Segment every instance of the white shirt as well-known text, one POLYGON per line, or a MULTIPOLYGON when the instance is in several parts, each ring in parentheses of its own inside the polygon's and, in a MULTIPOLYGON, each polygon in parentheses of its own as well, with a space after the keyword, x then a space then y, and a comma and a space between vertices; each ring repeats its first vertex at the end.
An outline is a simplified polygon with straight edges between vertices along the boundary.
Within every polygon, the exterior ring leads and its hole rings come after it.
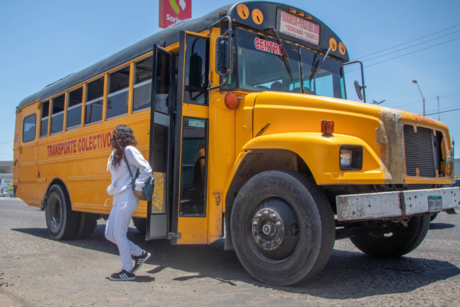
MULTIPOLYGON (((141 152, 136 148, 132 146, 127 146, 125 149, 125 154, 133 176, 135 177, 138 169, 139 171, 139 175, 135 182, 135 190, 141 191, 152 172, 152 170, 148 162, 144 158, 141 152)), ((113 157, 115 150, 114 150, 109 157, 107 168, 111 173, 111 183, 106 192, 110 195, 118 194, 128 189, 132 189, 132 178, 126 165, 124 158, 121 159, 120 163, 116 169, 112 165, 113 157)))

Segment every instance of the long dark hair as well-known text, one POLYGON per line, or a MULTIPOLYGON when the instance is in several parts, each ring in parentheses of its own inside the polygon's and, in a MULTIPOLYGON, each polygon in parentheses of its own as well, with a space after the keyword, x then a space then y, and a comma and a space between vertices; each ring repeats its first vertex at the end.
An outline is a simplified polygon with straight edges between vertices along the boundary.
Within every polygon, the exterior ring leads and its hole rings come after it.
POLYGON ((132 130, 129 126, 123 125, 118 125, 114 128, 112 136, 110 141, 113 149, 115 149, 115 153, 114 153, 112 161, 112 165, 116 170, 122 160, 124 155, 124 149, 128 146, 137 146, 137 141, 134 134, 132 130))

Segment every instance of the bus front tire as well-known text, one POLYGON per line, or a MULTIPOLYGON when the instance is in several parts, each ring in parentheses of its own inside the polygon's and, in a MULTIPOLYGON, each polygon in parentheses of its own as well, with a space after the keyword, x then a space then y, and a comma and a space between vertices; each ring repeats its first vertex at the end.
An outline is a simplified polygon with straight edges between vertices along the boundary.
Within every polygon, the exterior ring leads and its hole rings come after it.
POLYGON ((231 226, 232 240, 237 256, 247 271, 255 278, 266 283, 281 286, 300 284, 312 278, 323 269, 332 254, 335 238, 335 228, 332 209, 324 194, 319 190, 314 181, 295 172, 280 170, 262 172, 251 178, 241 189, 236 198, 231 215, 231 226))
POLYGON ((350 238, 351 242, 360 250, 370 256, 380 258, 396 258, 409 253, 418 247, 424 239, 429 229, 430 221, 430 215, 425 215, 423 216, 413 216, 409 221, 407 227, 404 227, 400 224, 396 224, 390 221, 378 223, 380 224, 363 234, 358 235, 350 238))
POLYGON ((50 189, 48 193, 46 205, 46 219, 48 231, 51 237, 56 240, 67 240, 73 238, 77 230, 79 218, 78 213, 73 211, 71 207, 70 200, 65 188, 62 184, 55 184, 50 189))

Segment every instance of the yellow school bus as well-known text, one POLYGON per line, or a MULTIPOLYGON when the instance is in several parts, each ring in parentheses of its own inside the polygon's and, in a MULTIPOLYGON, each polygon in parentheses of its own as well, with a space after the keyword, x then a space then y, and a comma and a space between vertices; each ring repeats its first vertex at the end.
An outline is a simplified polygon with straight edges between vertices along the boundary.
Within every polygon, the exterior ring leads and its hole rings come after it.
MULTIPOLYGON (((453 151, 447 125, 423 116, 346 99, 344 65, 350 64, 346 46, 333 30, 304 9, 280 3, 247 1, 225 6, 206 15, 177 23, 91 66, 49 85, 24 100, 17 106, 14 151, 14 184, 17 195, 29 205, 44 208, 50 237, 58 240, 81 239, 91 235, 99 218, 108 216, 113 200, 105 191, 111 179, 107 167, 112 129, 119 124, 129 125, 135 132, 139 149, 152 165, 155 181, 155 199, 151 202, 141 202, 134 215, 135 226, 146 234, 146 239, 169 238, 172 244, 208 244, 225 236, 225 249, 233 249, 248 272, 261 281, 277 285, 292 285, 313 278, 328 262, 336 239, 349 238, 363 252, 376 257, 396 257, 411 252, 421 243, 427 233, 431 216, 443 210, 453 214, 460 198, 458 188, 442 188, 453 183, 453 151)), ((365 101, 364 79, 355 83, 358 96, 365 101)))

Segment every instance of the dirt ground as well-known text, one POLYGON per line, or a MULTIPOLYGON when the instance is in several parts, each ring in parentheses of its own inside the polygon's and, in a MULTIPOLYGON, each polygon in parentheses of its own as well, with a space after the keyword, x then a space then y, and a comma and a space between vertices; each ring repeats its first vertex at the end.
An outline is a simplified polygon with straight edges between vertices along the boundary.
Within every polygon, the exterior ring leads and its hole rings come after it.
POLYGON ((44 212, 26 205, 18 199, 0 198, 0 306, 182 306, 237 306, 241 305, 258 306, 400 306, 459 306, 460 293, 460 216, 442 213, 431 225, 428 236, 418 249, 405 257, 391 260, 374 259, 361 253, 347 240, 337 241, 332 257, 324 270, 312 281, 299 287, 275 287, 260 283, 247 273, 238 260, 234 251, 224 251, 224 241, 220 240, 211 245, 189 246, 172 246, 168 240, 147 241, 132 227, 128 235, 131 240, 153 254, 146 264, 136 273, 137 279, 133 282, 114 282, 107 279, 111 274, 120 270, 121 265, 116 246, 104 238, 105 222, 100 221, 94 234, 88 240, 58 241, 51 240, 47 232, 44 212))

